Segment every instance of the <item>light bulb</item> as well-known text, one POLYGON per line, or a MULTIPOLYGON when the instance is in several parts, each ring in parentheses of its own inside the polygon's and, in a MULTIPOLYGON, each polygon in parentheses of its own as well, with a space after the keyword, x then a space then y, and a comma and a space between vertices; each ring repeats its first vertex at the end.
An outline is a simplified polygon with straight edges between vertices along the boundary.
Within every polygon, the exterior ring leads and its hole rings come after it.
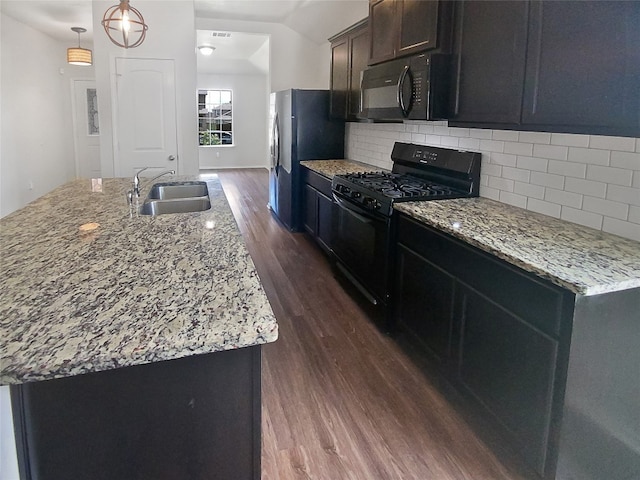
POLYGON ((128 9, 123 11, 122 16, 122 27, 123 31, 127 33, 129 32, 131 27, 129 13, 128 9))

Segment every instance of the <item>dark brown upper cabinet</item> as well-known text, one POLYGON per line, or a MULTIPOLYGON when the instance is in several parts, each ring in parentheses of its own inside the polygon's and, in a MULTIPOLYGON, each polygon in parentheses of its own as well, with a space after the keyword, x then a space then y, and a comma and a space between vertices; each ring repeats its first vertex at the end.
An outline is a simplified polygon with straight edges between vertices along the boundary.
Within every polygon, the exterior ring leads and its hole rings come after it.
POLYGON ((451 10, 450 2, 442 0, 369 0, 370 38, 369 64, 372 65, 404 56, 429 50, 438 49, 445 52, 449 46, 451 10))
POLYGON ((583 2, 561 1, 531 1, 528 50, 522 121, 526 125, 552 125, 562 128, 591 133, 639 135, 640 127, 640 1, 610 1, 583 2))
POLYGON ((529 4, 525 1, 481 1, 469 0, 456 3, 453 68, 452 120, 463 122, 474 122, 516 124, 520 123, 525 72, 529 4))
POLYGON ((347 120, 355 120, 360 110, 360 79, 362 70, 368 66, 369 36, 368 20, 364 19, 346 30, 329 39, 331 43, 331 100, 330 111, 332 118, 339 118, 347 120))
POLYGON ((630 1, 494 1, 461 0, 455 4, 454 73, 450 125, 455 126, 472 126, 556 132, 640 136, 640 50, 640 2, 630 1))

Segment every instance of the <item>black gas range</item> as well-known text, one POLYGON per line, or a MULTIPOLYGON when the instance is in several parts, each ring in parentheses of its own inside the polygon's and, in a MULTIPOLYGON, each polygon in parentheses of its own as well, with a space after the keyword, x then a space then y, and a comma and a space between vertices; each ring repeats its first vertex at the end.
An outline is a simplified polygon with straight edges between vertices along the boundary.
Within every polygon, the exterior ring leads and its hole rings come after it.
POLYGON ((392 172, 375 171, 334 176, 331 188, 338 197, 367 210, 388 216, 392 214, 393 204, 397 202, 460 198, 478 196, 480 172, 480 153, 455 150, 396 142, 392 153, 393 167, 392 172))
POLYGON ((374 171, 335 176, 332 181, 333 207, 332 248, 336 267, 358 288, 369 301, 386 308, 390 306, 393 265, 395 219, 393 205, 399 202, 440 200, 478 196, 479 190, 481 154, 478 153, 396 142, 392 152, 393 167, 391 172, 374 171))

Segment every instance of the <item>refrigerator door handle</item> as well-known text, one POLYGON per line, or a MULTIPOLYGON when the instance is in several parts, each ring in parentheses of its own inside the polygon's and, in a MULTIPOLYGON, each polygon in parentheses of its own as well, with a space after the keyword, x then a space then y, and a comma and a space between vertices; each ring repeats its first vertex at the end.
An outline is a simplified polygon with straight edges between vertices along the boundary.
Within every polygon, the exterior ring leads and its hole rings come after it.
POLYGON ((273 158, 274 156, 274 168, 276 176, 278 175, 278 168, 280 165, 280 138, 279 117, 276 112, 274 120, 273 145, 274 153, 273 158))

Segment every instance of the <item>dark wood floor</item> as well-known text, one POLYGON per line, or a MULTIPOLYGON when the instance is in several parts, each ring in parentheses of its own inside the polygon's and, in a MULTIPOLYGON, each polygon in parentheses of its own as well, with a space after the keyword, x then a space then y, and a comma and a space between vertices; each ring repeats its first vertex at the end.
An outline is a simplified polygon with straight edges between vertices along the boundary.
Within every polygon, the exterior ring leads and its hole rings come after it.
POLYGON ((334 277, 327 259, 305 234, 289 232, 274 219, 268 209, 268 172, 264 170, 233 170, 217 172, 279 324, 279 340, 263 348, 263 425, 262 478, 268 480, 309 479, 329 480, 350 479, 456 479, 491 480, 536 478, 502 449, 500 441, 470 415, 460 413, 459 398, 438 376, 431 373, 423 358, 400 337, 389 338, 372 321, 368 307, 334 277))

